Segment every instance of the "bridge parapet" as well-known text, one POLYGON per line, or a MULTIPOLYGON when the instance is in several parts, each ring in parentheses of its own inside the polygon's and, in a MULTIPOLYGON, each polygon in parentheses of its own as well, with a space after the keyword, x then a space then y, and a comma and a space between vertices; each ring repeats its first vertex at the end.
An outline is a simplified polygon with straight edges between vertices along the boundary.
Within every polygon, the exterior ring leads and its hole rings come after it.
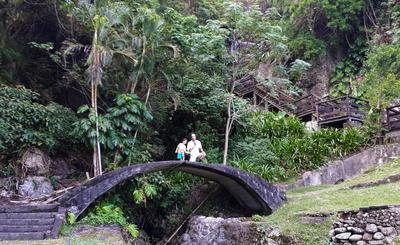
POLYGON ((164 161, 133 165, 116 170, 95 178, 77 187, 64 195, 59 201, 62 206, 67 208, 74 213, 76 218, 91 204, 97 199, 105 193, 122 182, 138 175, 159 171, 175 170, 189 173, 209 179, 218 183, 223 187, 245 208, 254 213, 270 214, 281 205, 286 198, 285 193, 278 188, 263 179, 232 167, 219 164, 209 164, 195 163, 183 161, 164 161))

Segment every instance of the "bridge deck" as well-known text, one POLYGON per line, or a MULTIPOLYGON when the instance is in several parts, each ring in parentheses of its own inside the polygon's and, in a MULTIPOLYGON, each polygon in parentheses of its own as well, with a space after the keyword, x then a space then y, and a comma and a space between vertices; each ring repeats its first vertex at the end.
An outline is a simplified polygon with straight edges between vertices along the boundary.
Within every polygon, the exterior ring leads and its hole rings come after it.
POLYGON ((164 161, 142 164, 138 164, 122 168, 105 174, 89 181, 67 193, 59 200, 62 206, 67 208, 76 214, 76 218, 92 203, 98 198, 105 193, 125 180, 135 177, 136 175, 149 173, 157 171, 180 171, 189 173, 203 177, 218 183, 223 187, 245 208, 255 213, 262 213, 269 214, 281 205, 285 199, 285 194, 276 187, 261 178, 247 173, 235 168, 219 164, 211 164, 193 163, 184 161, 164 161))

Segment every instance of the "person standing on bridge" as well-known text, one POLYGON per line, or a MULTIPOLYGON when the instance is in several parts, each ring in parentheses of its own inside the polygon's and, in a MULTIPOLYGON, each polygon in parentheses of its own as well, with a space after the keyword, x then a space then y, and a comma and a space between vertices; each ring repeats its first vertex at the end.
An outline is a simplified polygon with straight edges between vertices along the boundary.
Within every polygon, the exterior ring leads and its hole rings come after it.
POLYGON ((185 154, 187 153, 187 149, 186 145, 187 143, 187 139, 185 138, 183 138, 182 142, 178 144, 178 145, 175 152, 177 155, 177 159, 180 160, 185 160, 185 154))
POLYGON ((190 162, 196 162, 199 157, 199 160, 203 160, 205 157, 205 153, 202 146, 201 142, 198 140, 197 139, 195 134, 193 133, 191 136, 191 141, 189 141, 187 148, 188 153, 189 151, 190 157, 190 162))

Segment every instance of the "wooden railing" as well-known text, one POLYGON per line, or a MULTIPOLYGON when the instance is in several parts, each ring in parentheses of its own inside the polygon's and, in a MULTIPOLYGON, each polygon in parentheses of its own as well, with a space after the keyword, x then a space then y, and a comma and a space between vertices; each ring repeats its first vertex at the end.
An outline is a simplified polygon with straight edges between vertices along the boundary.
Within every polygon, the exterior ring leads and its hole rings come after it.
POLYGON ((387 126, 389 131, 399 130, 400 128, 400 105, 396 105, 398 106, 395 106, 387 108, 386 112, 387 118, 387 126))
POLYGON ((269 88, 266 86, 261 84, 257 84, 256 87, 256 91, 255 89, 256 94, 265 100, 273 106, 289 114, 294 114, 295 112, 295 104, 294 106, 295 99, 284 91, 282 88, 277 87, 273 89, 269 88))
POLYGON ((235 82, 235 93, 239 95, 239 96, 243 96, 251 92, 255 89, 256 83, 255 81, 251 76, 247 75, 235 82))
POLYGON ((316 105, 320 100, 321 99, 313 94, 309 94, 309 95, 304 96, 297 100, 295 102, 296 109, 295 114, 300 117, 310 114, 312 114, 314 113, 316 109, 316 105))
POLYGON ((364 112, 368 105, 367 101, 357 98, 346 95, 338 98, 335 98, 319 102, 316 105, 316 110, 317 118, 318 122, 330 121, 334 121, 336 119, 344 118, 346 117, 350 119, 360 121, 364 120, 365 112, 364 112))
MULTIPOLYGON (((364 100, 346 95, 341 97, 324 100, 312 94, 301 97, 288 94, 284 88, 278 86, 271 88, 261 83, 258 83, 255 79, 250 76, 245 76, 237 81, 236 80, 235 93, 242 97, 250 93, 253 93, 254 98, 261 98, 262 102, 258 105, 268 104, 288 114, 297 116, 301 118, 307 116, 315 116, 318 122, 326 123, 345 120, 352 121, 363 121, 365 114, 366 106, 369 104, 364 100)), ((399 106, 397 111, 399 114, 395 114, 394 109, 389 112, 387 112, 396 116, 392 124, 400 128, 400 106, 399 106)))

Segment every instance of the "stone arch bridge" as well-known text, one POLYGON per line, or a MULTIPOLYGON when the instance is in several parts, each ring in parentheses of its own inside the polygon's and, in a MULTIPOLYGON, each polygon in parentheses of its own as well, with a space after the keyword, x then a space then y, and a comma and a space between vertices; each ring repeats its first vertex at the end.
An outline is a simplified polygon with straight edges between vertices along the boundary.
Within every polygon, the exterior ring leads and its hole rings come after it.
POLYGON ((203 177, 218 183, 228 191, 238 202, 242 206, 250 211, 257 213, 269 214, 279 207, 286 198, 285 193, 263 179, 232 167, 219 164, 209 164, 195 163, 184 161, 163 161, 159 162, 154 162, 129 166, 113 171, 97 177, 75 188, 61 197, 59 201, 61 207, 64 207, 75 214, 76 219, 97 199, 105 193, 122 182, 138 175, 159 171, 180 171, 203 177))

